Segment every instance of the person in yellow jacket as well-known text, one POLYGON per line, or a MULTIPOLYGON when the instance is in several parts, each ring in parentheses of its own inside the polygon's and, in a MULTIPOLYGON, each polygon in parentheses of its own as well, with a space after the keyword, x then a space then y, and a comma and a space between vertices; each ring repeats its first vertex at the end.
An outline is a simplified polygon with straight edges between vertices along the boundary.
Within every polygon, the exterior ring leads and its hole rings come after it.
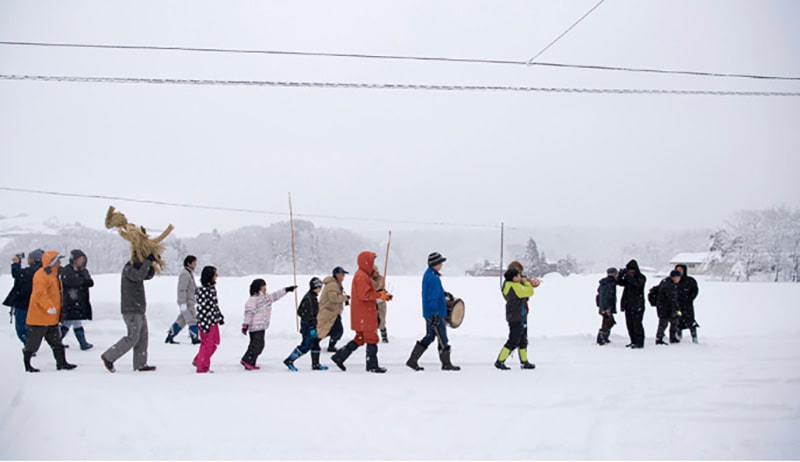
POLYGON ((501 370, 506 370, 510 368, 505 365, 505 361, 515 349, 519 348, 519 356, 522 369, 534 369, 535 365, 529 362, 527 353, 528 339, 527 335, 528 299, 534 295, 534 287, 540 283, 536 278, 526 278, 517 267, 510 267, 504 275, 505 282, 503 288, 503 294, 506 301, 506 317, 509 327, 509 336, 495 363, 495 367, 501 370))
POLYGON ((47 251, 42 258, 42 267, 34 274, 32 292, 26 322, 29 334, 23 352, 25 371, 34 373, 40 370, 31 366, 31 358, 38 350, 44 338, 52 349, 58 370, 73 370, 76 366, 66 361, 64 347, 61 341, 61 335, 59 324, 61 318, 62 298, 62 291, 59 276, 62 256, 56 251, 47 251))

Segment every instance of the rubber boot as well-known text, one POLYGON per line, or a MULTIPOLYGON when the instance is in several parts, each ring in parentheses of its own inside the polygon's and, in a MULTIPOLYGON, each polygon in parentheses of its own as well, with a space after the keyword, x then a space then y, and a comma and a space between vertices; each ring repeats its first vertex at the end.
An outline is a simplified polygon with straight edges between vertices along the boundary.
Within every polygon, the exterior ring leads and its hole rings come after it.
POLYGON ((174 339, 175 336, 180 332, 181 328, 177 323, 173 323, 171 327, 169 328, 167 338, 166 336, 165 343, 170 344, 179 344, 174 339))
POLYGON ((41 372, 40 371, 40 370, 33 367, 32 368, 31 361, 32 353, 28 353, 23 348, 23 356, 24 364, 26 372, 35 373, 41 372))
POLYGON ((692 339, 692 343, 697 344, 698 342, 697 330, 696 327, 691 327, 690 330, 692 339))
POLYGON ((291 371, 296 372, 298 369, 294 366, 293 362, 304 354, 296 347, 292 352, 289 357, 286 358, 283 362, 287 367, 291 371))
POLYGON ((61 337, 62 341, 63 339, 69 331, 69 327, 65 326, 66 325, 61 325, 60 328, 61 337))
POLYGON ((312 363, 312 370, 328 370, 328 367, 324 365, 321 365, 319 361, 320 356, 320 352, 318 350, 317 352, 313 352, 311 353, 312 363))
POLYGON ((602 331, 599 331, 597 335, 596 341, 598 345, 602 346, 606 344, 606 343, 604 335, 602 331))
POLYGON ((85 331, 83 327, 78 327, 73 330, 74 334, 78 341, 80 345, 80 349, 84 351, 89 350, 94 347, 92 344, 88 343, 85 337, 85 331))
POLYGON ((510 356, 511 350, 504 346, 501 350, 496 361, 494 365, 497 369, 504 370, 510 370, 510 368, 505 365, 505 360, 510 356))
POLYGON ((449 371, 459 371, 462 369, 458 366, 454 366, 452 363, 450 358, 451 354, 451 347, 448 345, 446 349, 439 351, 440 359, 442 366, 442 370, 449 371))
POLYGON ((382 343, 389 343, 388 335, 386 327, 382 329, 380 329, 381 339, 382 343))
POLYGON ((55 348, 53 350, 54 356, 56 360, 57 370, 71 370, 76 368, 77 366, 69 363, 66 361, 65 352, 63 348, 55 348))
POLYGON ((344 363, 354 351, 358 348, 358 344, 354 341, 351 340, 342 348, 337 351, 330 359, 343 371, 347 371, 344 363))
POLYGON ((336 346, 337 340, 331 339, 329 339, 329 344, 327 348, 327 352, 329 352, 336 353, 337 351, 336 346))
POLYGON ((201 342, 200 336, 199 334, 198 327, 195 325, 190 325, 192 326, 188 326, 189 334, 190 334, 191 342, 193 345, 200 344, 201 342))
POLYGON ((418 341, 413 349, 409 358, 406 363, 406 365, 416 371, 423 371, 424 369, 423 367, 419 366, 418 362, 421 357, 424 353, 426 351, 427 347, 423 345, 418 341))
POLYGON ((521 349, 520 348, 519 353, 521 368, 524 369, 534 369, 535 365, 529 362, 528 359, 527 349, 521 349))
POLYGON ((375 344, 368 344, 366 350, 367 357, 366 364, 366 369, 368 372, 379 373, 384 373, 388 370, 379 366, 378 361, 377 355, 378 351, 378 346, 375 344))

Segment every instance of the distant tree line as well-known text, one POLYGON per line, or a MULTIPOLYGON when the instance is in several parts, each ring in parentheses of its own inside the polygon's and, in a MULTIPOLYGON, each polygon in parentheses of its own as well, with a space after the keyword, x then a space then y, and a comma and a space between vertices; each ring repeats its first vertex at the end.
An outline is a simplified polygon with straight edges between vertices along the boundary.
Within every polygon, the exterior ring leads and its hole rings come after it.
POLYGON ((548 261, 544 251, 540 252, 534 239, 531 237, 527 242, 524 254, 517 259, 525 266, 525 271, 529 276, 540 277, 546 274, 556 272, 564 276, 572 274, 580 273, 582 270, 576 259, 569 254, 553 263, 548 261))

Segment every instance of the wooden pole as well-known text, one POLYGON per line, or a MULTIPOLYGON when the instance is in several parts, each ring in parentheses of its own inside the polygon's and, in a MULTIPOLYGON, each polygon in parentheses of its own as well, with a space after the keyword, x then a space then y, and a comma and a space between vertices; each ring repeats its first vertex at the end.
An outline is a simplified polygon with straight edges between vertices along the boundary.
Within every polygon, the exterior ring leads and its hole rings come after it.
POLYGON ((393 231, 389 230, 388 235, 387 247, 386 250, 385 263, 383 277, 384 275, 384 284, 385 286, 385 281, 387 277, 390 246, 391 242, 392 232, 393 231))
MULTIPOLYGON (((293 221, 293 211, 291 197, 291 193, 289 193, 289 204, 290 218, 291 240, 292 259, 293 265, 293 285, 297 287, 297 271, 295 245, 295 239, 293 221)), ((298 298, 298 293, 297 289, 294 290, 295 308, 295 312, 296 328, 298 332, 300 331, 299 320, 297 316, 297 311, 299 303, 298 298)))

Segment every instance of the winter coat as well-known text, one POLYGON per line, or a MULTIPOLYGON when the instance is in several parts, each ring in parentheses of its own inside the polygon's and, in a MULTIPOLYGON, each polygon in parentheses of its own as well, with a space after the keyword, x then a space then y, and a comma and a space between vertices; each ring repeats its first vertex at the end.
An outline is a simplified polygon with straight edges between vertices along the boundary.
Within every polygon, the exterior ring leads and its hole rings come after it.
POLYGON ((320 338, 325 338, 329 333, 338 316, 342 314, 347 297, 344 292, 343 288, 333 276, 328 276, 323 281, 324 286, 319 299, 319 309, 317 329, 320 338))
POLYGON ((646 277, 640 272, 637 260, 631 260, 626 266, 626 271, 620 272, 617 281, 617 285, 624 287, 620 303, 621 311, 629 311, 635 313, 640 313, 645 311, 645 293, 646 277), (628 274, 627 269, 634 269, 636 273, 632 276, 628 274))
POLYGON ((432 267, 428 267, 424 274, 422 284, 422 293, 423 315, 425 319, 430 320, 432 316, 437 315, 443 319, 447 317, 446 296, 441 281, 439 273, 435 271, 432 267))
POLYGON ((146 296, 144 286, 144 281, 152 279, 155 274, 155 270, 150 260, 146 260, 142 263, 133 264, 129 261, 122 270, 121 287, 121 312, 124 314, 146 314, 146 296))
POLYGON ((258 294, 249 298, 245 304, 244 319, 243 323, 249 326, 249 332, 263 331, 269 328, 271 318, 272 304, 286 295, 287 293, 285 289, 281 289, 271 294, 258 294))
POLYGON ((674 318, 680 310, 678 303, 678 286, 671 278, 667 277, 659 284, 657 303, 657 313, 659 318, 670 319, 674 318))
POLYGON ((353 278, 351 288, 351 329, 357 332, 370 332, 377 331, 379 323, 378 322, 377 301, 380 297, 380 293, 375 290, 371 276, 376 255, 372 252, 365 251, 359 254, 357 258, 358 268, 353 278))
POLYGON ((213 285, 201 287, 197 289, 195 295, 197 302, 197 325, 203 332, 208 333, 213 325, 224 325, 224 317, 220 310, 218 301, 216 287, 213 285))
POLYGON ((601 313, 607 310, 610 310, 612 314, 617 312, 616 306, 617 302, 616 293, 616 288, 617 280, 611 276, 604 278, 599 281, 598 292, 598 308, 601 313))
POLYGON ((27 309, 29 304, 32 291, 33 279, 35 273, 41 268, 41 264, 36 264, 23 269, 20 263, 13 263, 11 269, 11 273, 14 280, 14 284, 3 304, 10 307, 16 308, 27 309))
POLYGON ((64 320, 92 320, 92 309, 89 294, 89 288, 93 287, 94 283, 88 270, 85 268, 76 269, 73 265, 68 265, 61 270, 60 275, 63 293, 63 305, 62 307, 64 320))
POLYGON ((184 270, 180 272, 177 289, 177 304, 180 306, 185 304, 190 312, 194 312, 196 304, 196 299, 195 295, 197 288, 193 272, 189 267, 184 267, 184 270))
POLYGON ((530 282, 526 281, 524 283, 509 281, 505 281, 503 288, 503 294, 506 301, 506 320, 510 323, 523 323, 527 321, 528 309, 527 300, 534 295, 534 289, 530 282))
POLYGON ((688 275, 686 265, 677 265, 683 268, 684 272, 678 284, 678 304, 682 312, 683 311, 691 311, 693 314, 694 306, 694 301, 699 293, 698 285, 696 279, 688 275))
POLYGON ((60 320, 62 303, 61 283, 59 279, 57 269, 49 267, 50 263, 59 253, 54 251, 49 251, 44 254, 42 259, 43 265, 35 274, 33 278, 33 287, 26 322, 27 325, 38 326, 53 326, 59 324, 60 320), (51 308, 55 308, 53 313, 46 312, 51 308))
POLYGON ((309 290, 304 296, 300 303, 296 314, 300 317, 302 322, 310 329, 316 329, 317 325, 317 320, 319 312, 319 304, 317 294, 313 290, 309 290))

